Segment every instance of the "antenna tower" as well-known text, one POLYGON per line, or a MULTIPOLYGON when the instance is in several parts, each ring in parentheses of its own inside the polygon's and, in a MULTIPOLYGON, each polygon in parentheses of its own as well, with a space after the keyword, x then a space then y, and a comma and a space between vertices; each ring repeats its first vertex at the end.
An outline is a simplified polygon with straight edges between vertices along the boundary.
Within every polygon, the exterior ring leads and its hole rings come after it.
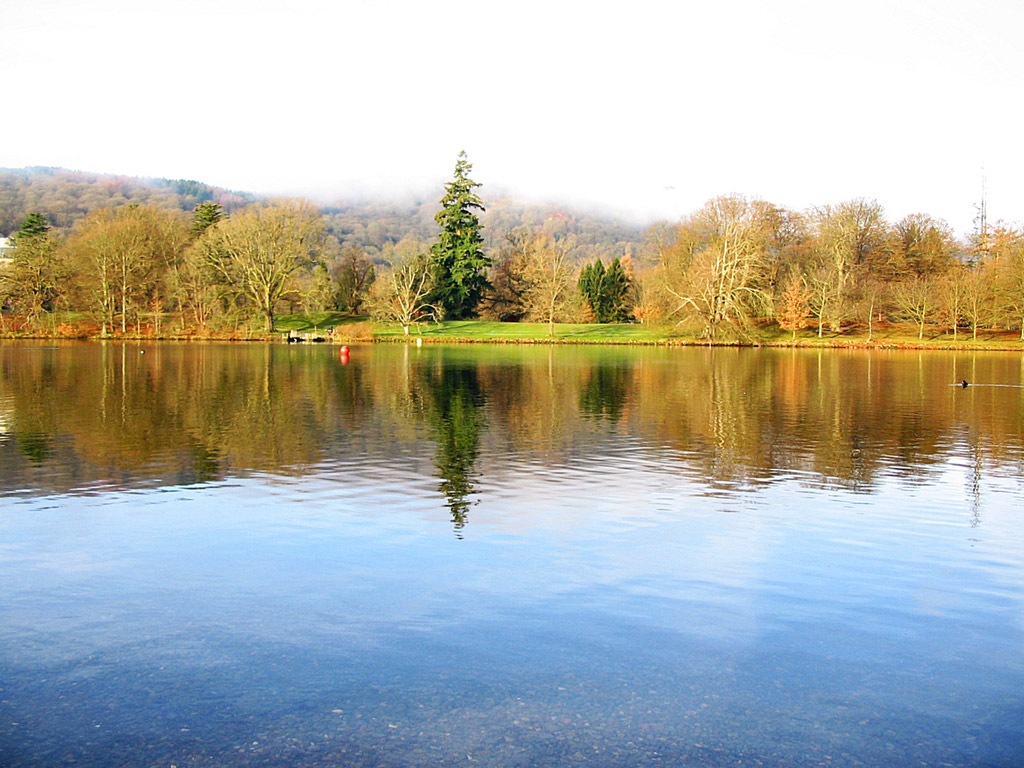
POLYGON ((981 235, 987 247, 988 230, 987 217, 987 174, 983 165, 982 172, 982 192, 980 218, 981 230, 981 235))
POLYGON ((988 256, 990 249, 989 232, 987 218, 987 176, 984 164, 982 167, 982 192, 980 205, 978 208, 978 216, 977 220, 978 224, 976 250, 979 256, 988 256))

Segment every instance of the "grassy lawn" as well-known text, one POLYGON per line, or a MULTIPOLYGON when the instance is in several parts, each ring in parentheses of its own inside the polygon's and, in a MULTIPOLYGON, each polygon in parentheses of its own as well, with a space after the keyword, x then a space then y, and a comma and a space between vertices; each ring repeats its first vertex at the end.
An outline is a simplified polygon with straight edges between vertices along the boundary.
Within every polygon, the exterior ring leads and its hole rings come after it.
MULTIPOLYGON (((278 315, 274 333, 268 336, 253 323, 242 335, 227 335, 222 328, 211 337, 280 340, 283 333, 334 332, 338 342, 369 341, 412 342, 418 338, 427 343, 489 342, 494 343, 669 344, 708 344, 695 329, 684 329, 674 325, 614 324, 555 324, 552 336, 546 323, 508 323, 478 320, 435 323, 427 322, 414 325, 407 337, 399 325, 372 322, 365 317, 351 317, 338 312, 322 312, 310 314, 278 315)), ((980 330, 976 339, 962 329, 955 338, 947 329, 927 326, 921 339, 916 325, 876 324, 869 343, 866 326, 845 327, 841 333, 825 329, 819 339, 816 327, 803 329, 794 336, 774 325, 756 326, 745 339, 730 335, 727 328, 717 343, 775 346, 850 348, 860 347, 1003 350, 1024 351, 1019 331, 980 330)), ((63 313, 51 316, 31 329, 21 328, 21 318, 0 315, 0 338, 98 338, 100 329, 95 321, 84 316, 63 313)), ((166 316, 160 326, 154 327, 152 320, 141 330, 132 330, 124 338, 181 338, 177 317, 166 316)), ((188 338, 207 338, 190 334, 188 338)))
POLYGON ((275 332, 283 333, 289 331, 298 333, 307 332, 321 331, 341 325, 359 321, 364 318, 352 318, 340 312, 319 312, 319 313, 285 315, 276 316, 274 324, 275 332))
MULTIPOLYGON (((656 326, 636 324, 555 324, 553 337, 545 323, 506 323, 491 321, 450 321, 439 324, 425 323, 412 327, 407 338, 400 326, 354 321, 349 321, 363 334, 360 338, 372 338, 384 341, 400 341, 420 338, 426 342, 566 343, 645 344, 703 344, 708 342, 675 326, 656 326)), ((734 337, 724 336, 718 343, 738 343, 764 345, 823 347, 883 346, 887 347, 971 349, 1024 349, 1019 333, 987 330, 979 333, 976 340, 962 330, 954 340, 953 334, 943 330, 926 328, 923 338, 918 338, 917 327, 893 324, 876 326, 869 343, 866 326, 844 329, 842 333, 825 330, 819 339, 814 327, 798 332, 795 337, 773 325, 756 328, 748 338, 738 340, 734 337)), ((336 330, 345 338, 345 324, 336 330)))
MULTIPOLYGON (((421 338, 425 341, 477 341, 558 342, 651 343, 665 340, 668 335, 667 329, 634 324, 555 324, 553 336, 549 334, 549 326, 545 323, 506 323, 494 321, 450 321, 439 324, 425 323, 410 329, 410 338, 421 338)), ((375 337, 380 339, 399 340, 406 338, 401 327, 374 324, 375 337)))
POLYGON ((477 320, 436 323, 428 322, 413 325, 407 338, 401 326, 391 324, 371 322, 365 317, 351 317, 335 311, 309 314, 279 315, 275 322, 275 333, 293 332, 297 333, 321 331, 333 328, 339 337, 397 341, 421 338, 425 341, 524 342, 553 342, 657 343, 678 337, 673 328, 657 327, 638 324, 555 324, 553 336, 549 334, 549 326, 545 323, 513 323, 477 320))

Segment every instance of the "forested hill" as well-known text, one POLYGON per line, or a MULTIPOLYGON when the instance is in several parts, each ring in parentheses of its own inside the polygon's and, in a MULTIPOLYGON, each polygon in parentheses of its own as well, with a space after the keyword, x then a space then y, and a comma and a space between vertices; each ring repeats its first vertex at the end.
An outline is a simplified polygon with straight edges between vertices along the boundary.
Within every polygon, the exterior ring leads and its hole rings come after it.
MULTIPOLYGON (((488 247, 501 248, 507 234, 519 228, 546 232, 554 236, 569 235, 591 256, 620 257, 635 248, 642 240, 644 227, 555 205, 526 205, 504 197, 489 200, 484 192, 485 211, 480 216, 485 241, 488 247)), ((438 201, 429 199, 387 204, 379 201, 354 201, 321 207, 329 230, 345 246, 357 246, 371 256, 378 255, 385 246, 407 239, 429 242, 436 238, 438 228, 433 218, 439 207, 438 201)))
MULTIPOLYGON (((54 168, 32 167, 20 169, 0 169, 0 237, 14 233, 30 212, 41 212, 58 231, 66 231, 92 210, 133 203, 189 212, 200 202, 218 201, 228 213, 263 198, 257 194, 222 189, 194 180, 138 178, 54 168)), ((481 216, 484 236, 491 247, 500 247, 507 233, 519 227, 547 231, 554 235, 570 235, 592 255, 613 258, 630 250, 641 240, 644 227, 555 205, 523 205, 503 196, 496 199, 486 197, 486 184, 481 192, 487 209, 481 216)), ((349 200, 320 206, 328 229, 343 246, 357 246, 373 257, 386 246, 407 238, 428 242, 436 237, 435 213, 443 190, 439 185, 436 198, 408 199, 403 201, 349 200)))
POLYGON ((31 167, 20 169, 0 169, 0 236, 15 232, 30 212, 41 212, 57 230, 66 230, 92 210, 129 204, 149 205, 161 208, 190 211, 201 202, 216 201, 228 212, 255 201, 258 197, 251 194, 231 191, 190 180, 148 179, 68 170, 59 168, 31 167))

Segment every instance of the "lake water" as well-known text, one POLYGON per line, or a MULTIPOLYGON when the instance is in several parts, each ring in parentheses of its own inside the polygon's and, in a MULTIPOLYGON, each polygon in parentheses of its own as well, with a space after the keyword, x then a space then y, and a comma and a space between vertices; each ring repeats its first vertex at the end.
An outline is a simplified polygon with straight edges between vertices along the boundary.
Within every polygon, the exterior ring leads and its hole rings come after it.
POLYGON ((48 344, 0 345, 0 766, 347 766, 1023 766, 1024 743, 1024 358, 1016 354, 721 349, 359 346, 346 363, 328 346, 48 344))

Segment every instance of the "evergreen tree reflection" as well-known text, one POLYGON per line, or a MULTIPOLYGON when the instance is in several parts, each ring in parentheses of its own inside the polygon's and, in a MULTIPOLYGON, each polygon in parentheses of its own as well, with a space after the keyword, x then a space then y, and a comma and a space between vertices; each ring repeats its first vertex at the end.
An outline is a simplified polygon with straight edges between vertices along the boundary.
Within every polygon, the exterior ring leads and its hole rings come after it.
POLYGON ((188 459, 189 465, 183 473, 182 483, 206 483, 221 479, 222 474, 220 457, 217 452, 198 442, 192 442, 188 451, 188 459))
POLYGON ((474 491, 475 465, 478 453, 484 398, 476 366, 439 362, 439 365, 425 369, 422 381, 427 412, 437 445, 435 463, 441 483, 439 489, 443 492, 457 536, 466 523, 471 502, 469 498, 474 491))
POLYGON ((616 422, 621 416, 629 392, 633 386, 633 367, 597 363, 592 369, 589 379, 580 391, 579 400, 580 410, 583 414, 599 418, 605 417, 616 422))
POLYGON ((36 432, 16 435, 18 449, 21 454, 33 464, 43 464, 54 456, 53 443, 53 437, 47 434, 36 432))

